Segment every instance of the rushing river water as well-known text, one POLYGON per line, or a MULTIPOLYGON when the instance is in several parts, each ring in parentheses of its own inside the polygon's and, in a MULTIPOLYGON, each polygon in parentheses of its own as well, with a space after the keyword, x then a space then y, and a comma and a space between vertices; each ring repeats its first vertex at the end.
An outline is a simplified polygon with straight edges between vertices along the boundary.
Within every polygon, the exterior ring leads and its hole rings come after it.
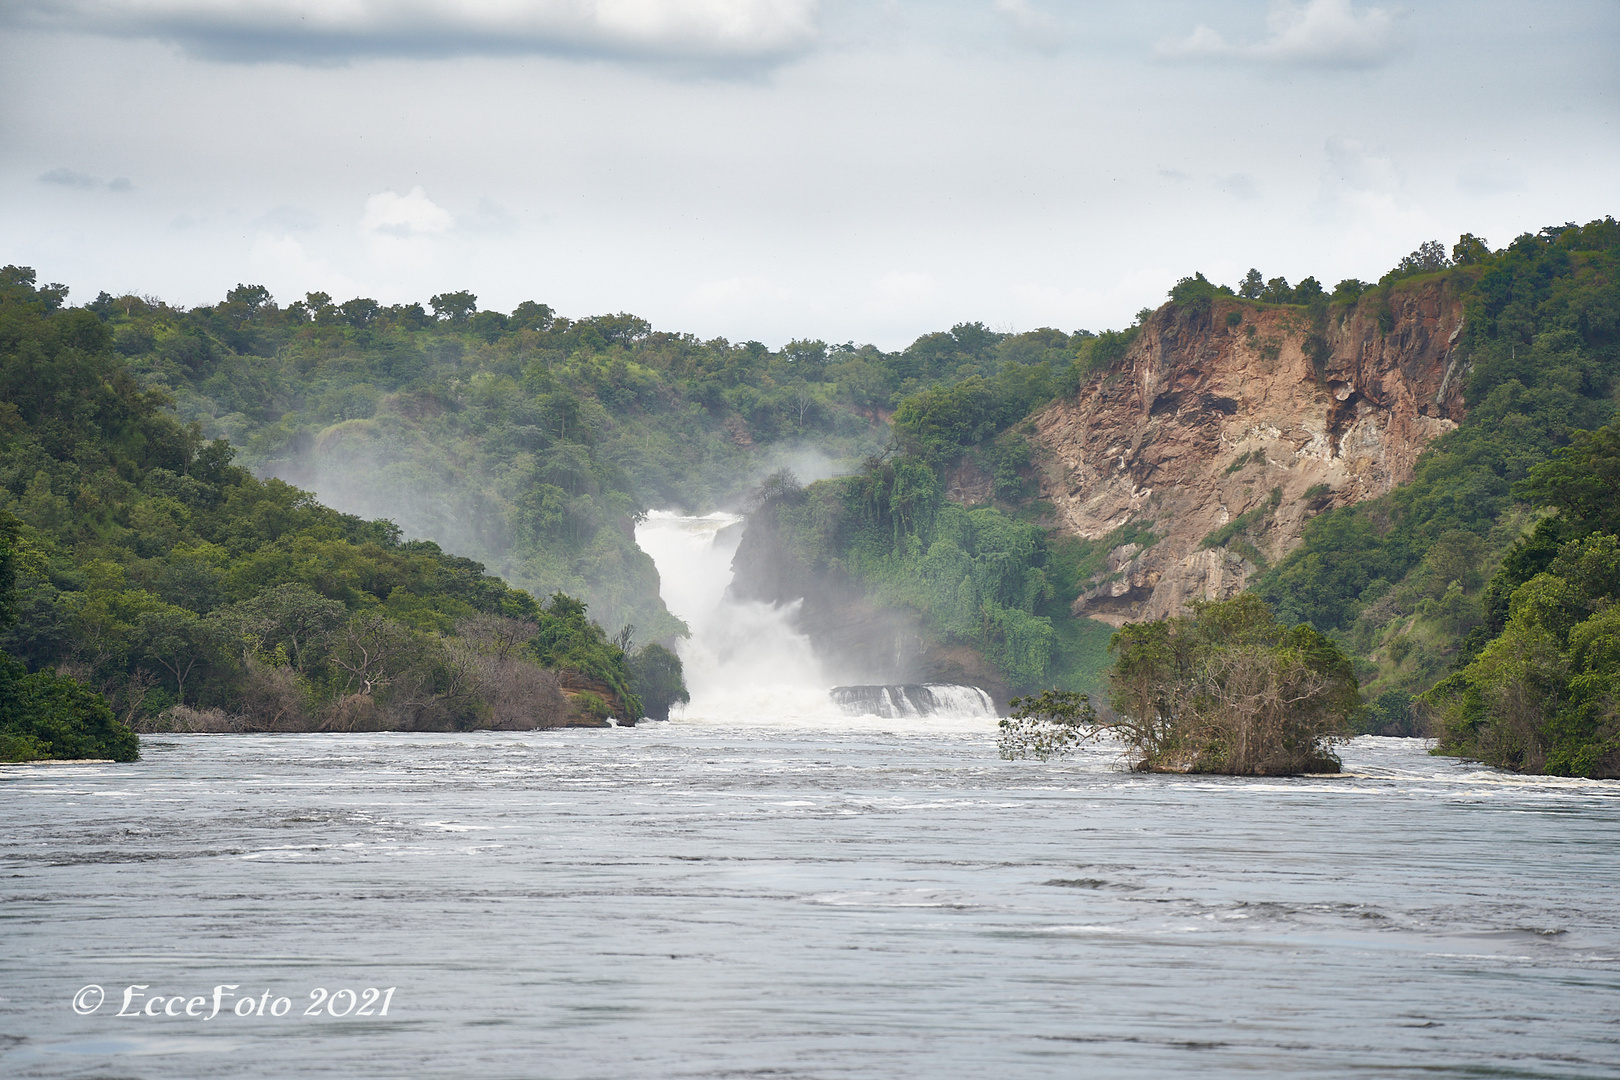
POLYGON ((905 719, 850 718, 828 692, 846 674, 825 669, 793 626, 793 609, 737 600, 727 592, 740 517, 652 514, 637 533, 663 573, 663 595, 694 632, 681 647, 694 700, 673 722, 613 730, 417 735, 148 737, 138 764, 0 768, 0 1075, 174 1077, 936 1078, 1296 1076, 1620 1077, 1620 784, 1514 778, 1427 754, 1416 740, 1361 739, 1344 749, 1347 776, 1279 781, 1145 776, 1119 772, 1107 748, 1055 763, 1001 762, 976 689, 844 686, 843 696, 938 693, 973 705, 905 719))
POLYGON ((1620 1074, 1620 784, 1514 778, 1426 754, 1411 740, 1360 739, 1343 751, 1349 776, 1276 781, 1140 776, 1113 771, 1108 750, 1046 764, 998 760, 991 722, 859 721, 796 726, 683 721, 610 731, 409 735, 151 737, 137 763, 0 769, 0 1073, 10 1077, 418 1076, 823 1078, 1281 1076, 1615 1077, 1620 1074), (366 987, 393 988, 386 1015, 354 1016, 366 987), (78 1016, 73 996, 90 983, 106 991, 99 1010, 78 1016), (216 984, 242 995, 208 1020, 216 984), (306 1016, 316 987, 329 994, 319 1016, 306 1016))

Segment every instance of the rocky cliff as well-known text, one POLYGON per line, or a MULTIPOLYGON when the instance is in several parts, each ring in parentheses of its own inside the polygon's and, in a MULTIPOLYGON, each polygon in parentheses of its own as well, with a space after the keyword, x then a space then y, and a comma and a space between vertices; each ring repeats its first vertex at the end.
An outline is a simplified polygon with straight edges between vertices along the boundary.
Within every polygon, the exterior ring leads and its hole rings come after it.
POLYGON ((1055 506, 1057 531, 1096 540, 1131 522, 1152 528, 1154 543, 1120 545, 1072 604, 1072 612, 1114 624, 1179 614, 1187 600, 1226 598, 1241 590, 1264 562, 1274 562, 1298 543, 1306 520, 1325 509, 1378 496, 1411 478, 1415 459, 1429 441, 1456 426, 1463 413, 1461 371, 1453 352, 1462 328, 1462 305, 1437 282, 1394 291, 1386 307, 1368 304, 1315 321, 1300 308, 1263 307, 1225 298, 1194 305, 1166 305, 1145 324, 1121 362, 1033 417, 1042 497, 1055 506))

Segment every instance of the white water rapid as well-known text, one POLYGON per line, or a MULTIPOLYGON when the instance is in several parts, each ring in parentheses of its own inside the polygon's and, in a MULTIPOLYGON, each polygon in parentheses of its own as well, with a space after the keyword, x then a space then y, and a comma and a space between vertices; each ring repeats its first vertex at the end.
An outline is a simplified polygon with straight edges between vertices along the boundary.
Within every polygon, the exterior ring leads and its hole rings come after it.
POLYGON ((935 715, 992 717, 996 715, 994 703, 989 694, 979 687, 948 684, 891 684, 876 685, 836 686, 829 692, 830 700, 847 715, 871 715, 883 718, 917 717, 935 715))
POLYGON ((743 535, 744 516, 719 512, 697 517, 655 510, 636 528, 636 543, 654 559, 661 578, 661 593, 670 611, 688 623, 692 636, 678 645, 691 702, 671 712, 682 720, 843 726, 863 718, 886 721, 911 720, 934 728, 942 724, 977 730, 995 724, 993 702, 978 688, 939 685, 834 687, 843 681, 816 657, 809 639, 791 625, 798 602, 781 606, 737 599, 727 594, 732 578, 731 562, 743 535))

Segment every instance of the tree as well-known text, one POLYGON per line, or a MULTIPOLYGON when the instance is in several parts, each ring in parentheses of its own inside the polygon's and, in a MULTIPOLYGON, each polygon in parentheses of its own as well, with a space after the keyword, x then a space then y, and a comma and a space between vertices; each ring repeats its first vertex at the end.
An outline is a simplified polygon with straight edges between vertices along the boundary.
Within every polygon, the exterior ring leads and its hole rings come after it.
POLYGON ((1452 250, 1452 259, 1455 265, 1461 266, 1476 265, 1485 261, 1490 255, 1489 247, 1483 239, 1470 234, 1464 233, 1452 250))
POLYGON ((343 604, 320 595, 308 586, 297 582, 278 585, 221 613, 221 627, 243 645, 244 654, 269 653, 280 647, 289 649, 287 657, 298 672, 304 671, 313 655, 320 656, 332 634, 345 620, 347 612, 343 604))
POLYGON ((1367 283, 1355 278, 1348 278, 1340 281, 1335 287, 1331 296, 1331 300, 1338 303, 1353 303, 1371 286, 1367 283))
POLYGON ((1571 431, 1571 443, 1544 462, 1533 467, 1527 478, 1514 487, 1514 494, 1520 498, 1556 508, 1568 522, 1581 532, 1598 531, 1620 533, 1620 418, 1597 431, 1571 431))
POLYGON ((1082 741, 1106 734, 1118 738, 1132 755, 1135 770, 1284 776, 1306 771, 1337 771, 1338 763, 1327 744, 1345 731, 1360 703, 1351 662, 1334 642, 1304 625, 1284 629, 1259 600, 1246 593, 1228 602, 1196 602, 1193 616, 1123 626, 1108 647, 1116 658, 1110 674, 1112 713, 1099 716, 1085 696, 1058 690, 1014 700, 1012 715, 1002 723, 1001 756, 1046 758, 1066 753, 1082 741))
POLYGON ((806 383, 801 381, 795 383, 790 390, 790 401, 795 410, 798 426, 803 427, 806 415, 817 403, 814 393, 806 383))
POLYGON ((1179 279, 1169 292, 1170 299, 1178 303, 1194 306, 1197 310, 1207 311, 1214 296, 1231 292, 1224 287, 1217 287, 1200 272, 1192 276, 1179 279))
POLYGON ((61 308, 69 292, 68 286, 55 283, 36 287, 36 271, 30 267, 8 265, 0 269, 0 296, 11 298, 27 298, 27 302, 38 305, 44 312, 54 312, 61 308))
POLYGON ((553 309, 548 305, 531 301, 524 301, 512 312, 510 324, 513 328, 543 331, 550 327, 556 317, 553 309))
POLYGON ((395 673, 393 667, 412 644, 411 632, 377 613, 359 614, 351 619, 331 657, 331 662, 348 673, 342 689, 343 695, 369 696, 389 685, 395 673))
POLYGON ((0 630, 9 627, 16 621, 17 591, 17 545, 20 535, 22 524, 10 511, 0 509, 0 630))
POLYGON ((164 605, 157 609, 142 612, 138 617, 137 628, 143 652, 170 673, 176 679, 176 701, 183 704, 185 700, 185 681, 200 665, 205 664, 217 640, 216 626, 192 612, 182 608, 164 605))
POLYGON ((1247 299, 1258 299, 1266 286, 1259 269, 1251 268, 1244 276, 1237 291, 1238 296, 1247 299))
POLYGON ((408 331, 425 329, 434 322, 418 302, 406 305, 391 305, 381 310, 379 316, 387 321, 389 325, 408 331))
POLYGON ((477 309, 477 297, 469 290, 435 295, 429 300, 435 315, 439 320, 457 324, 464 323, 477 309))
POLYGON ((233 289, 228 291, 226 295, 226 303, 240 303, 246 306, 250 313, 257 314, 261 308, 270 304, 272 299, 270 292, 267 288, 261 285, 245 285, 240 283, 233 289))
POLYGON ((1109 726, 1100 722, 1087 694, 1051 689, 1037 696, 1017 697, 1010 701, 1010 715, 999 722, 998 749, 1001 757, 1009 760, 1032 757, 1044 761, 1067 753, 1083 741, 1095 737, 1109 726))
POLYGON ((104 697, 74 680, 45 671, 29 674, 22 665, 0 654, 0 761, 12 762, 50 759, 105 758, 117 761, 134 761, 140 756, 137 735, 115 719, 104 697))
POLYGON ((1281 304, 1293 302, 1294 291, 1285 277, 1280 276, 1268 280, 1259 297, 1263 302, 1281 304))
POLYGON ((526 729, 554 726, 562 721, 565 706, 556 677, 538 666, 527 648, 539 630, 536 622, 480 613, 456 623, 456 637, 446 642, 453 676, 444 688, 454 694, 461 684, 467 685, 488 708, 488 724, 495 729, 526 729))
POLYGON ((1137 767, 1251 775, 1272 775, 1338 769, 1326 743, 1345 730, 1360 701, 1351 661, 1334 642, 1303 624, 1289 629, 1277 624, 1269 608, 1250 593, 1226 602, 1195 602, 1193 616, 1164 620, 1162 627, 1126 626, 1109 645, 1117 658, 1111 676, 1113 706, 1124 719, 1118 727, 1141 756, 1137 767))
POLYGON ((1451 263, 1443 244, 1437 240, 1432 240, 1421 243, 1416 250, 1404 257, 1391 273, 1394 277, 1403 277, 1446 269, 1451 263))
POLYGON ((785 344, 780 351, 783 358, 790 363, 819 365, 828 361, 828 345, 820 340, 796 339, 785 344))
POLYGON ((376 300, 369 298, 354 298, 340 306, 339 311, 345 322, 356 328, 363 328, 375 321, 381 311, 381 307, 376 300))

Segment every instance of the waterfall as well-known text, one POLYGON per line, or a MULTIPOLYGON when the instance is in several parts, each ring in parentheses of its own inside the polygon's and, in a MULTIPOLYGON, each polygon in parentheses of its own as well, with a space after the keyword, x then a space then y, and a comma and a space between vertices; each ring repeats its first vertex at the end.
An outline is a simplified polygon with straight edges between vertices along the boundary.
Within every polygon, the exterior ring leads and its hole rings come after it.
POLYGON ((834 686, 838 679, 817 657, 809 639, 792 625, 799 602, 781 605, 737 599, 727 592, 732 579, 731 561, 741 540, 745 518, 722 511, 697 517, 653 510, 636 529, 636 542, 655 561, 661 580, 661 594, 669 610, 687 623, 692 635, 677 645, 691 702, 672 711, 673 716, 710 721, 805 721, 847 723, 851 717, 957 719, 980 725, 997 714, 992 699, 979 687, 929 683, 877 686, 834 686))
POLYGON ((897 684, 893 685, 870 685, 836 686, 829 691, 830 700, 846 715, 857 716, 868 715, 883 718, 946 716, 961 718, 978 717, 996 717, 995 701, 979 687, 950 684, 897 684))
POLYGON ((743 516, 719 512, 699 517, 654 511, 637 527, 636 541, 653 559, 660 573, 662 595, 671 612, 688 623, 692 636, 677 645, 691 699, 680 715, 713 720, 798 719, 839 716, 827 698, 831 681, 814 654, 809 640, 791 626, 795 605, 776 606, 756 601, 739 601, 726 594, 732 577, 731 561, 741 539, 743 516))

